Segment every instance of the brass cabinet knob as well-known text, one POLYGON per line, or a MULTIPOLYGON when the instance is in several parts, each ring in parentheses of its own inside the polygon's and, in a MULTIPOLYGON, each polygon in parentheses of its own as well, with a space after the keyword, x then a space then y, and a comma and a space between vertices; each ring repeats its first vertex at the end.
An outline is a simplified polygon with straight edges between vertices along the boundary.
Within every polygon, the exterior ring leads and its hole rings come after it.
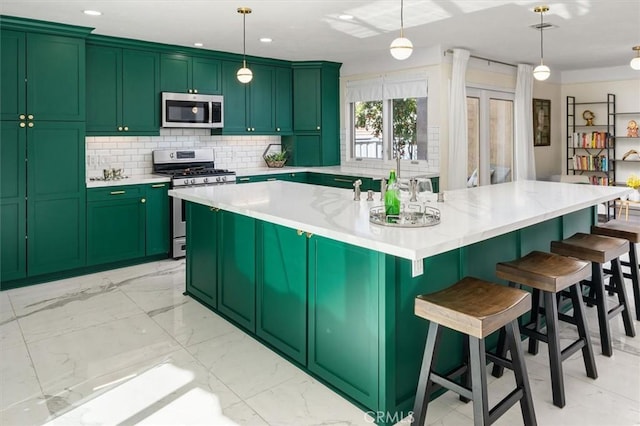
POLYGON ((251 131, 255 131, 255 128, 251 128, 251 131))
POLYGON ((276 127, 276 131, 278 131, 278 132, 282 130, 278 127, 277 129, 276 127))
POLYGON ((129 129, 126 125, 124 128, 124 131, 128 131, 129 129))
POLYGON ((20 122, 19 125, 21 128, 25 128, 26 127, 26 123, 22 122, 20 122))
POLYGON ((304 232, 301 230, 297 230, 297 234, 298 236, 302 236, 304 232))
POLYGON ((118 129, 118 131, 123 131, 123 127, 121 126, 119 126, 118 129))
POLYGON ((188 93, 193 93, 193 90, 192 89, 188 89, 188 93))
POLYGON ((34 119, 34 115, 33 114, 29 114, 28 117, 29 120, 33 120, 34 119))
POLYGON ((146 199, 144 198, 142 198, 141 201, 141 203, 144 203, 142 204, 146 203, 146 199))
POLYGON ((210 207, 210 211, 214 212, 218 212, 220 209, 216 207, 210 207))
POLYGON ((306 235, 309 240, 313 235, 313 233, 307 232, 306 235))
POLYGON ((19 117, 20 120, 24 120, 26 117, 26 115, 24 114, 20 114, 19 117))
POLYGON ((33 122, 29 122, 28 125, 29 128, 33 128, 34 127, 34 123, 33 122))
POLYGON ((317 126, 317 130, 320 130, 321 127, 319 126, 317 126))
POLYGON ((198 90, 196 89, 193 90, 194 93, 198 93, 198 90))

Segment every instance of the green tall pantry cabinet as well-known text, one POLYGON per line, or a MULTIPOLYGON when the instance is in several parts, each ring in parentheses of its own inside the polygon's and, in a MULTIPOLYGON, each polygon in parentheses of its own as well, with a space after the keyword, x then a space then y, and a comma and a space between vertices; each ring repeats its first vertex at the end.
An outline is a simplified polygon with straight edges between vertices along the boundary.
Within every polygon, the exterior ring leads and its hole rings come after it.
POLYGON ((331 62, 297 62, 292 65, 293 71, 293 136, 283 137, 282 142, 289 153, 288 165, 297 166, 326 166, 340 164, 339 117, 339 74, 340 64, 331 62))
POLYGON ((5 288, 5 282, 84 266, 86 238, 85 185, 85 37, 91 29, 61 25, 50 26, 34 21, 31 25, 17 24, 13 18, 2 17, 0 21, 1 33, 1 84, 2 94, 0 108, 1 154, 0 163, 2 183, 0 221, 2 228, 1 246, 0 287, 5 288))

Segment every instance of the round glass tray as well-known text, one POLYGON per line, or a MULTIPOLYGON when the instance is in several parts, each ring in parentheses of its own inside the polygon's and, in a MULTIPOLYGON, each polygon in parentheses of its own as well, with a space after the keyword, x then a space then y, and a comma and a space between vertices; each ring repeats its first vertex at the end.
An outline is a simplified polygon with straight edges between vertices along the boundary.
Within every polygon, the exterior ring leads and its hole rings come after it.
POLYGON ((369 219, 371 223, 378 225, 390 227, 400 227, 413 228, 434 226, 440 223, 440 210, 431 207, 414 204, 409 204, 407 208, 398 215, 386 215, 384 206, 375 206, 370 209, 369 219))

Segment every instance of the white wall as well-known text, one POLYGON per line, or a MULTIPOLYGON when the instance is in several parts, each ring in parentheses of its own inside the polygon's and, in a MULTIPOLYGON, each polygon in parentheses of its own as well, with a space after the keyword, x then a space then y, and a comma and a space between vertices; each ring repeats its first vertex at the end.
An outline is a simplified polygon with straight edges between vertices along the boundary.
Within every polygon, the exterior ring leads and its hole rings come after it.
POLYGON ((538 99, 546 99, 551 101, 550 124, 550 146, 535 146, 534 150, 536 170, 536 176, 538 180, 547 180, 553 175, 563 174, 566 169, 562 160, 566 147, 566 140, 563 136, 563 130, 566 125, 566 121, 564 113, 566 109, 566 98, 562 96, 561 85, 556 83, 534 81, 533 90, 533 98, 538 99))

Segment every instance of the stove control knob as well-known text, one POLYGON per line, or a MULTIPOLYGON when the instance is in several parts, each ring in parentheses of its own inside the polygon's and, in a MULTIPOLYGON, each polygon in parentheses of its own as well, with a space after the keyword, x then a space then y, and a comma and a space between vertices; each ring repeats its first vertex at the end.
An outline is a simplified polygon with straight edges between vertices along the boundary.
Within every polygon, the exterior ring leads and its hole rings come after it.
POLYGON ((192 185, 195 184, 195 179, 192 178, 190 181, 190 182, 192 185))
POLYGON ((221 182, 221 178, 218 176, 217 178, 216 176, 216 181, 219 182, 221 182))
POLYGON ((221 179, 222 182, 226 182, 227 178, 226 180, 226 176, 222 176, 221 179))
POLYGON ((208 179, 206 176, 204 179, 204 183, 208 183, 208 179))

